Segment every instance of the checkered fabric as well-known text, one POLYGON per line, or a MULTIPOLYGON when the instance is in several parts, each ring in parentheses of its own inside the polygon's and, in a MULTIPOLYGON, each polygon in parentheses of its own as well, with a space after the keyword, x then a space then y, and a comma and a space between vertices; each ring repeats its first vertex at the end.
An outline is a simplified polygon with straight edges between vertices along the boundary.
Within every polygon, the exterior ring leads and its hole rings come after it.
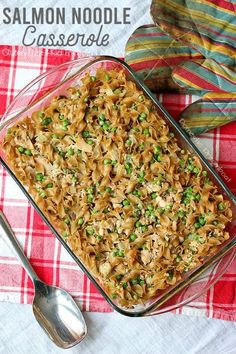
MULTIPOLYGON (((27 256, 41 279, 50 284, 57 285, 69 291, 80 303, 83 310, 88 311, 94 311, 107 312, 112 310, 108 304, 60 244, 27 200, 19 188, 5 170, 0 166, 0 206, 10 223, 27 256)), ((81 57, 81 54, 62 50, 55 50, 51 51, 46 49, 0 46, 0 115, 2 115, 12 100, 26 84, 49 68, 67 61, 81 57)), ((236 320, 236 261, 235 259, 222 278, 207 292, 189 305, 177 310, 176 313, 194 314, 229 320, 236 320)), ((0 301, 6 301, 20 303, 31 303, 34 295, 33 286, 29 278, 3 240, 5 238, 0 236, 0 301)), ((236 178, 236 122, 230 124, 203 135, 199 138, 200 146, 203 150, 207 148, 211 161, 217 161, 231 181, 227 182, 232 191, 236 192, 235 186, 236 178)), ((158 95, 160 100, 168 110, 173 117, 177 117, 179 113, 193 100, 192 96, 173 94, 158 95)), ((209 281, 214 275, 215 270, 208 272, 209 281)))

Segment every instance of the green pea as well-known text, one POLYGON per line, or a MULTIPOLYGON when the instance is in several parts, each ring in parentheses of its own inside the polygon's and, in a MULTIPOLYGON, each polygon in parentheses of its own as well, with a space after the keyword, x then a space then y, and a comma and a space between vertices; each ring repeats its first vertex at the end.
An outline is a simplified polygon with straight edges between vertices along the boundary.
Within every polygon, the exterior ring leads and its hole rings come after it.
POLYGON ((193 173, 198 174, 200 170, 198 167, 194 167, 193 172, 193 173))
POLYGON ((161 151, 162 150, 160 146, 156 146, 155 148, 154 146, 154 152, 155 154, 159 154, 161 151))
POLYGON ((71 122, 67 119, 65 119, 65 121, 64 119, 62 123, 63 127, 67 127, 70 123, 71 122))
POLYGON ((129 200, 126 199, 122 201, 122 205, 125 206, 129 206, 130 204, 129 200))
POLYGON ((90 133, 89 131, 83 131, 82 133, 82 137, 86 138, 89 137, 90 133))
POLYGON ((63 237, 66 238, 68 237, 68 233, 65 231, 63 231, 62 234, 63 237))
POLYGON ((134 195, 138 197, 142 196, 141 195, 140 191, 136 190, 135 190, 131 193, 134 195))
POLYGON ((105 115, 104 114, 100 114, 98 118, 100 119, 98 120, 105 121, 105 115))
POLYGON ((42 119, 44 116, 45 115, 44 112, 40 111, 39 113, 38 111, 38 117, 42 119))
POLYGON ((142 122, 143 121, 147 118, 147 114, 144 112, 143 112, 139 115, 138 119, 140 119, 138 120, 142 122))
POLYGON ((116 299, 117 297, 117 293, 116 295, 115 293, 111 295, 111 297, 112 299, 116 299))
POLYGON ((132 141, 128 139, 127 141, 126 139, 126 143, 129 147, 130 146, 132 145, 132 141))
POLYGON ((59 115, 59 120, 64 120, 65 118, 66 117, 62 114, 59 115))
POLYGON ((144 136, 145 135, 149 135, 150 133, 148 128, 145 128, 143 131, 144 136))
POLYGON ((87 199, 88 203, 92 203, 93 201, 93 195, 91 194, 90 193, 87 197, 87 199))
POLYGON ((158 207, 157 210, 160 214, 163 214, 165 210, 164 208, 160 207, 158 207))
POLYGON ((185 216, 185 212, 183 210, 179 210, 181 211, 178 211, 177 215, 179 218, 183 218, 185 216))
POLYGON ((154 191, 151 195, 151 199, 153 199, 157 198, 157 193, 155 192, 154 191))
POLYGON ((142 286, 145 285, 145 281, 144 280, 140 280, 139 284, 142 286))
POLYGON ((102 126, 103 130, 107 131, 111 128, 110 127, 109 123, 105 122, 102 126))
POLYGON ((137 285, 139 283, 138 279, 132 279, 131 281, 132 285, 137 285))
POLYGON ((26 154, 24 155, 31 156, 32 156, 32 153, 30 149, 25 149, 24 153, 26 154))
POLYGON ((155 153, 154 158, 155 160, 159 162, 161 162, 161 156, 156 154, 155 153))
POLYGON ((44 179, 44 175, 41 173, 36 173, 36 175, 35 176, 37 181, 43 181, 44 179))
POLYGON ((90 236, 92 236, 94 234, 95 230, 91 227, 87 227, 86 230, 87 234, 90 236))
POLYGON ((128 285, 127 282, 123 282, 122 286, 123 286, 124 289, 126 289, 128 285))
POLYGON ((99 241, 103 240, 102 239, 102 236, 100 235, 99 235, 95 238, 99 241))
POLYGON ((112 160, 110 159, 104 159, 104 165, 108 165, 112 163, 112 160))
POLYGON ((78 179, 76 176, 72 176, 72 180, 71 178, 72 183, 77 183, 78 179))
POLYGON ((207 175, 207 171, 202 171, 202 175, 206 177, 207 175))
POLYGON ((48 118, 44 118, 41 123, 42 126, 46 126, 50 124, 52 122, 52 118, 50 117, 46 117, 48 118))
POLYGON ((73 148, 69 148, 69 149, 66 154, 66 156, 73 156, 74 154, 74 152, 73 148))
POLYGON ((119 88, 117 88, 113 91, 115 95, 116 93, 117 95, 123 92, 122 91, 120 88, 119 88))
POLYGON ((202 225, 198 222, 197 221, 194 225, 195 228, 200 228, 201 226, 202 225))
POLYGON ((94 144, 94 141, 92 140, 87 140, 87 144, 92 145, 94 144))
POLYGON ((121 275, 123 274, 118 274, 120 275, 116 275, 116 278, 119 282, 121 280, 123 276, 121 275))
POLYGON ((105 76, 105 80, 108 81, 112 78, 107 74, 105 76))
POLYGON ((139 97, 138 98, 141 103, 144 99, 144 95, 139 95, 139 97))
POLYGON ((131 234, 129 238, 130 241, 132 242, 136 240, 137 236, 136 234, 131 234))
POLYGON ((68 217, 64 219, 64 223, 68 225, 70 224, 70 220, 69 217, 68 217))
POLYGON ((105 190, 107 193, 111 193, 112 192, 112 188, 110 187, 106 187, 105 190))
POLYGON ((91 80, 92 82, 96 81, 96 76, 91 76, 91 80))
POLYGON ((53 134, 52 133, 51 138, 56 139, 60 139, 60 135, 56 134, 53 134))
POLYGON ((141 228, 142 233, 143 232, 147 231, 148 227, 147 225, 142 225, 141 228))
POLYGON ((44 187, 48 189, 50 188, 53 188, 53 183, 49 183, 44 187))
POLYGON ((84 222, 84 218, 82 217, 80 217, 77 222, 78 225, 82 225, 84 222))
POLYGON ((218 209, 221 211, 224 210, 225 207, 223 203, 221 201, 218 205, 218 209))
POLYGON ((138 221, 136 221, 135 226, 137 228, 143 225, 141 223, 138 219, 138 221))
POLYGON ((113 103, 112 107, 114 110, 118 110, 118 105, 114 104, 113 103))

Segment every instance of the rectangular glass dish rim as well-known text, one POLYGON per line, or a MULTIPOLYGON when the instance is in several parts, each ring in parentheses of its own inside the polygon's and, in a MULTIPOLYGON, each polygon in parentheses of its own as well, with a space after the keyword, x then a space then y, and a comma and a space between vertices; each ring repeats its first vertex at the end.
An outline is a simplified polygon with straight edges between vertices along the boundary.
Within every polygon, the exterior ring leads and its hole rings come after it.
MULTIPOLYGON (((42 218, 66 249, 83 271, 99 290, 101 294, 116 311, 127 316, 142 316, 149 313, 153 310, 162 305, 174 295, 192 282, 208 268, 213 263, 220 258, 236 245, 236 239, 235 237, 223 247, 214 255, 202 265, 193 271, 190 276, 175 286, 171 287, 170 291, 165 294, 160 298, 155 301, 145 309, 138 311, 128 311, 117 306, 105 292, 101 286, 67 244, 50 222, 24 187, 4 160, 0 156, 0 162, 7 170, 11 176, 19 186, 23 192, 42 218)), ((235 197, 220 177, 198 149, 192 142, 186 133, 170 115, 146 86, 136 75, 136 74, 130 66, 121 60, 111 56, 99 56, 84 65, 76 71, 76 73, 71 75, 44 95, 27 106, 13 117, 4 121, 0 127, 0 133, 4 128, 5 126, 19 117, 26 111, 45 98, 52 92, 68 81, 78 76, 91 66, 99 62, 110 61, 118 64, 124 68, 131 76, 133 80, 144 92, 152 101, 165 117, 168 122, 175 128, 180 136, 195 154, 198 155, 204 166, 211 172, 218 184, 218 187, 224 191, 233 204, 236 204, 236 199, 235 197)), ((79 62, 79 60, 78 59, 64 63, 43 73, 24 88, 19 94, 23 91, 27 92, 27 88, 44 77, 51 72, 55 71, 66 64, 79 62)))

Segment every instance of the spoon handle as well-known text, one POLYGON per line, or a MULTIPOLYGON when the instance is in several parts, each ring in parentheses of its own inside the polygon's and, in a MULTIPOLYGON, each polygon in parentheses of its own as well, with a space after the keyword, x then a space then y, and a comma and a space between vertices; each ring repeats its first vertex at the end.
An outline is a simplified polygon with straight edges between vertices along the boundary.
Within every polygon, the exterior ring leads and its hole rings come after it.
POLYGON ((18 258, 24 268, 27 272, 33 282, 37 280, 40 280, 35 272, 32 267, 27 258, 23 252, 22 248, 14 234, 5 216, 1 210, 0 211, 0 224, 8 237, 8 239, 18 258))

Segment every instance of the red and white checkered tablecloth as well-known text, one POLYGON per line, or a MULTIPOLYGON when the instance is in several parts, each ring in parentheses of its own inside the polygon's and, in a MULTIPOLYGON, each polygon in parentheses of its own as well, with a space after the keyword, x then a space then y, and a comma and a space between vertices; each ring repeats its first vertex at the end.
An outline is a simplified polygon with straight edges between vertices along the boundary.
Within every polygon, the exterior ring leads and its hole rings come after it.
MULTIPOLYGON (((10 223, 25 252, 39 276, 46 282, 59 286, 69 291, 75 298, 79 300, 83 310, 88 311, 110 312, 111 308, 57 240, 27 200, 19 188, 5 170, 0 166, 0 206, 10 223)), ((17 46, 0 46, 0 115, 2 115, 12 100, 26 84, 46 70, 61 63, 84 56, 82 54, 63 50, 53 50, 34 48, 25 48, 17 46)), ((188 306, 182 308, 176 311, 178 313, 204 315, 208 317, 219 318, 227 320, 236 320, 236 258, 221 279, 207 292, 188 306)), ((20 303, 32 303, 34 291, 31 281, 3 240, 0 236, 0 301, 6 301, 20 303)), ((228 125, 204 135, 200 139, 202 149, 206 148, 212 157, 212 161, 217 161, 224 171, 231 181, 227 183, 233 192, 236 193, 236 122, 228 125)), ((173 94, 164 94, 159 97, 161 101, 173 117, 177 117, 179 112, 193 99, 189 96, 173 94)))

